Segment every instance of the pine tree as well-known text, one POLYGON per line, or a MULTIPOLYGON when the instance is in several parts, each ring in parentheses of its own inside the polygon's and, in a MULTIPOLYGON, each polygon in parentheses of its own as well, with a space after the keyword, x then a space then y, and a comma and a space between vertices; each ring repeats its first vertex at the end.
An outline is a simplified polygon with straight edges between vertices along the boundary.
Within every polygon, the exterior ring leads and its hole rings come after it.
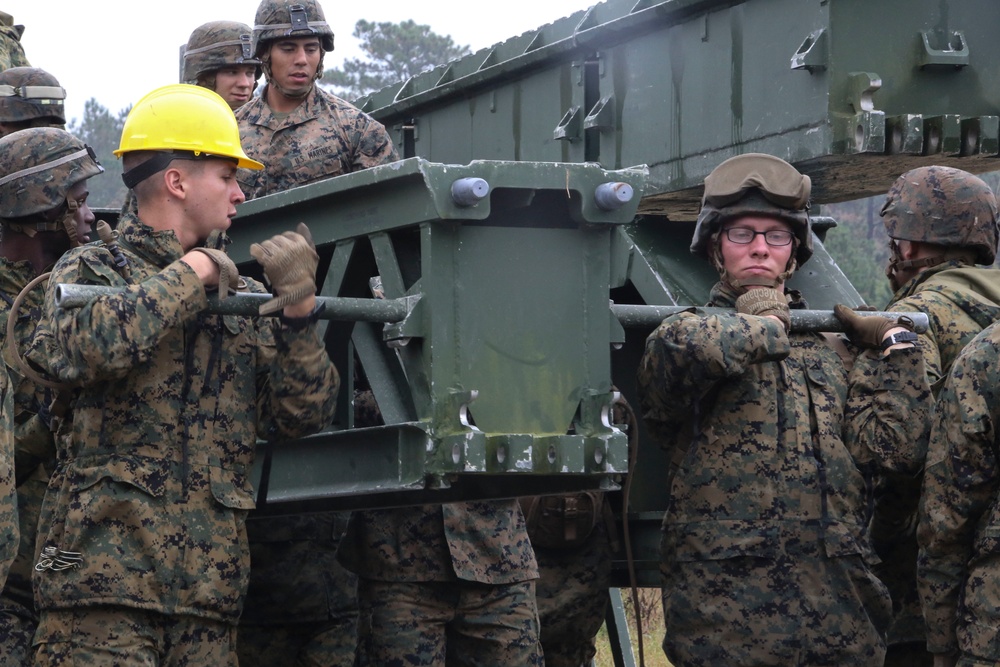
POLYGON ((469 54, 469 46, 456 46, 451 37, 435 34, 428 25, 418 25, 412 20, 395 23, 390 22, 374 23, 362 19, 357 22, 353 36, 361 41, 361 47, 365 54, 363 59, 354 58, 345 61, 342 68, 334 68, 325 70, 322 82, 331 87, 333 93, 348 100, 357 98, 469 54))

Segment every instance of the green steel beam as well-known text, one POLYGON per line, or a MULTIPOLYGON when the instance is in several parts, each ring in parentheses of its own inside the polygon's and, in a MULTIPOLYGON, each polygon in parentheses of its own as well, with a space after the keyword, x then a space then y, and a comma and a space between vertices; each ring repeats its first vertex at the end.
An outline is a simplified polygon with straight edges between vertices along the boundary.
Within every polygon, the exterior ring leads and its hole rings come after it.
POLYGON ((413 154, 438 162, 464 163, 477 159, 576 162, 598 162, 610 170, 645 163, 651 172, 640 211, 682 220, 695 218, 704 176, 725 157, 756 150, 782 156, 813 177, 815 203, 826 203, 884 193, 897 175, 920 164, 940 163, 976 172, 992 170, 1000 147, 1000 43, 995 39, 994 0, 947 3, 936 0, 610 0, 363 97, 356 102, 394 132, 400 145, 413 146, 413 154))
POLYGON ((394 507, 432 502, 445 502, 509 497, 597 489, 611 490, 617 488, 619 475, 578 472, 569 474, 542 456, 542 460, 524 459, 515 464, 513 455, 505 459, 494 455, 498 448, 508 443, 497 443, 484 436, 461 444, 461 452, 454 451, 453 443, 439 444, 426 424, 410 423, 321 434, 298 440, 260 446, 252 477, 258 496, 258 510, 273 514, 293 514, 302 512, 394 507), (485 463, 483 470, 472 472, 463 469, 462 457, 478 457, 485 463), (265 467, 269 470, 266 488, 260 481, 265 467), (491 458, 484 455, 487 448, 495 453, 491 458))
POLYGON ((637 663, 633 654, 628 619, 625 610, 621 588, 614 587, 609 590, 610 600, 606 616, 606 623, 615 667, 635 667, 637 663))

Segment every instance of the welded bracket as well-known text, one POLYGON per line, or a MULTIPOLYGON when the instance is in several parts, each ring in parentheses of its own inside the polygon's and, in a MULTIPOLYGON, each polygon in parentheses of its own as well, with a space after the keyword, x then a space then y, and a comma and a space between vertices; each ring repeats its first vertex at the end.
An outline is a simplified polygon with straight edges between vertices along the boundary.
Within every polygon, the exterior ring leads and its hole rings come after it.
POLYGON ((790 66, 792 70, 806 70, 811 73, 825 71, 828 65, 828 51, 826 29, 824 28, 810 33, 805 39, 792 57, 790 66))

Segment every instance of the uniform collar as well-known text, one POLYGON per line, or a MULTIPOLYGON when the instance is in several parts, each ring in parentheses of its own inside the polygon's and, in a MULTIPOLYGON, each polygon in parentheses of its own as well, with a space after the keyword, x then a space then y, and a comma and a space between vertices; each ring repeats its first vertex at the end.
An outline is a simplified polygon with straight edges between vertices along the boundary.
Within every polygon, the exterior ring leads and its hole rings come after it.
POLYGON ((136 252, 155 264, 163 266, 179 259, 184 253, 182 246, 173 230, 156 230, 142 222, 134 212, 126 211, 119 223, 117 229, 119 233, 119 239, 136 252))

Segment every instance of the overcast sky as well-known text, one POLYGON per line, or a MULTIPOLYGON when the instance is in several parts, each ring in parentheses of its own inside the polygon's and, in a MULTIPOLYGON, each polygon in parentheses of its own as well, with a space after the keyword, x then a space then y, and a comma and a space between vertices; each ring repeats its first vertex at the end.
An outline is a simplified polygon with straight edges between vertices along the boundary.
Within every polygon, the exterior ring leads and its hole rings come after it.
MULTIPOLYGON (((179 48, 197 25, 214 20, 238 20, 252 26, 258 0, 169 0, 163 3, 140 0, 93 0, 89 2, 59 2, 57 7, 50 2, 21 0, 4 8, 26 30, 21 40, 30 63, 53 73, 67 91, 66 110, 68 119, 81 117, 85 101, 92 97, 115 114, 158 86, 178 82, 179 48)), ((324 12, 335 33, 336 50, 325 58, 324 67, 338 67, 345 59, 362 55, 351 33, 358 19, 398 22, 410 19, 430 26, 435 33, 451 36, 457 45, 468 45, 474 51, 502 41, 596 4, 598 0, 509 0, 465 3, 440 0, 378 0, 366 3, 325 0, 324 12)))

